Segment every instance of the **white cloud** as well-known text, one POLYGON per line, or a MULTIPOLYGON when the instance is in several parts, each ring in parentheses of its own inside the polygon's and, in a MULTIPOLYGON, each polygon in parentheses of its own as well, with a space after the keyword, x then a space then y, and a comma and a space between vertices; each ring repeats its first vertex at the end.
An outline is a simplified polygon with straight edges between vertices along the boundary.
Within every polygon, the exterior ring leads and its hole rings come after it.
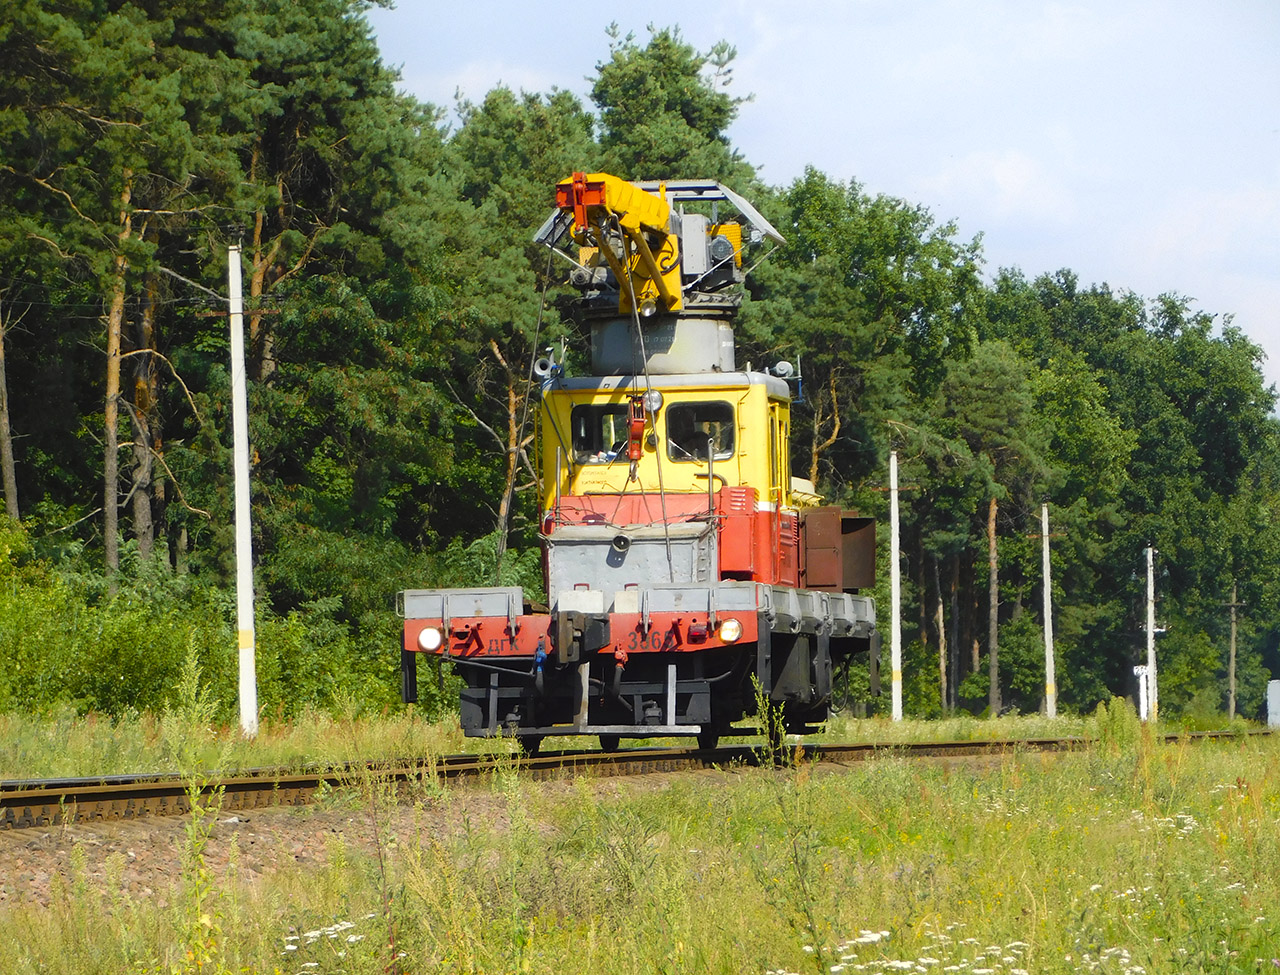
POLYGON ((993 218, 1004 219, 1017 216, 1042 224, 1064 224, 1078 217, 1079 209, 1060 176, 1044 160, 1019 149, 971 151, 936 172, 917 181, 915 187, 927 198, 964 201, 966 211, 990 214, 993 218))
POLYGON ((1181 194, 1170 201, 1166 210, 1157 214, 1144 231, 1147 238, 1146 256, 1152 265, 1166 265, 1175 260, 1189 271, 1196 265, 1236 271, 1275 271, 1280 265, 1280 247, 1277 243, 1277 229, 1280 225, 1280 179, 1268 185, 1248 184, 1221 190, 1211 188, 1181 194))

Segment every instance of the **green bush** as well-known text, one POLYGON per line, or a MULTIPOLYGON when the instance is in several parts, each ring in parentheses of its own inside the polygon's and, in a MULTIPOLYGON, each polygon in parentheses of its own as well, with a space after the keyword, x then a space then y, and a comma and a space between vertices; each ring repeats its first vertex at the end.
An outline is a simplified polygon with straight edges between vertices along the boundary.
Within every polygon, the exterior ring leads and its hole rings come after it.
POLYGON ((1132 703, 1126 698, 1114 697, 1108 702, 1103 702, 1098 705, 1094 715, 1096 726, 1094 733, 1098 739, 1101 746, 1114 754, 1126 754, 1135 750, 1141 739, 1141 723, 1132 703))
MULTIPOLYGON (((191 576, 169 574, 162 565, 128 558, 112 594, 101 577, 70 565, 56 569, 35 559, 28 538, 19 526, 7 521, 0 531, 0 712, 52 712, 69 706, 81 714, 95 712, 118 717, 129 713, 160 712, 171 704, 189 653, 194 654, 221 721, 232 720, 238 710, 238 652, 233 595, 191 576)), ((288 718, 308 709, 333 710, 340 700, 361 702, 366 708, 383 709, 398 704, 400 622, 391 610, 389 594, 386 609, 366 608, 357 620, 345 620, 341 599, 315 600, 280 616, 262 609, 255 626, 259 705, 263 712, 288 718)), ((423 680, 424 706, 436 706, 434 685, 423 680)))

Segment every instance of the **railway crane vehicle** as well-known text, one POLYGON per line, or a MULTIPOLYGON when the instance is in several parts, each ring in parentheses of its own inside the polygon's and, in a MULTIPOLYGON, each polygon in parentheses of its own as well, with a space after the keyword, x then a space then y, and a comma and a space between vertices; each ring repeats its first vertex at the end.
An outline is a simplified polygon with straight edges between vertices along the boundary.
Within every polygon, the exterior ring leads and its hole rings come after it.
POLYGON ((838 675, 859 654, 870 661, 874 691, 878 686, 879 641, 874 605, 875 521, 821 502, 812 483, 792 475, 788 456, 796 369, 784 361, 758 371, 736 362, 733 321, 741 302, 747 255, 784 239, 747 200, 715 181, 629 182, 605 173, 576 173, 556 185, 556 208, 534 238, 568 257, 580 315, 589 328, 591 375, 572 375, 550 352, 533 365, 540 384, 540 530, 548 606, 534 603, 519 586, 405 590, 396 599, 403 618, 402 697, 416 701, 419 655, 443 657, 461 678, 460 717, 466 736, 515 736, 530 753, 549 735, 593 735, 610 751, 624 738, 691 736, 708 749, 754 713, 763 699, 780 708, 786 732, 805 733, 827 717, 838 675))

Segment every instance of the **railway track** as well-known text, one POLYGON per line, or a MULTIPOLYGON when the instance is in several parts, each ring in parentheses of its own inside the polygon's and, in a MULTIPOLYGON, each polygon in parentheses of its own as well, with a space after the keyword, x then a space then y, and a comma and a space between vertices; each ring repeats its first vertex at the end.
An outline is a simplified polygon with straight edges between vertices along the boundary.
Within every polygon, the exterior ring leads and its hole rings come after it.
MULTIPOLYGON (((406 788, 432 780, 444 781, 472 778, 507 767, 536 780, 590 771, 597 776, 627 776, 738 765, 759 765, 769 760, 761 746, 731 746, 710 750, 662 748, 637 748, 608 753, 593 751, 549 752, 529 757, 474 755, 447 756, 430 763, 350 763, 328 768, 299 771, 269 768, 243 770, 223 777, 194 780, 182 775, 116 776, 0 781, 0 829, 19 829, 56 825, 184 814, 190 810, 193 795, 205 800, 220 791, 222 811, 241 811, 276 805, 304 805, 319 792, 355 786, 366 780, 406 788)), ((786 750, 785 759, 848 764, 879 754, 899 754, 910 758, 995 755, 1018 751, 1050 752, 1080 750, 1090 745, 1092 738, 1050 738, 893 744, 876 743, 802 745, 786 750)), ((1267 731, 1203 732, 1164 736, 1166 742, 1231 739, 1271 734, 1267 731)))

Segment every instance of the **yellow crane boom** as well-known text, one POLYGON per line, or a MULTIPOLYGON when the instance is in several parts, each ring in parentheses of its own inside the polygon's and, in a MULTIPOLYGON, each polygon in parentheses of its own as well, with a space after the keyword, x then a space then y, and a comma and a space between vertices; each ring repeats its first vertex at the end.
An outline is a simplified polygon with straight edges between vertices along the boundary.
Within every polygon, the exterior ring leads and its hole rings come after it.
POLYGON ((556 205, 559 210, 573 213, 573 238, 580 245, 593 248, 609 265, 619 283, 620 293, 619 312, 628 314, 634 307, 645 315, 678 311, 683 307, 681 283, 679 235, 671 229, 672 212, 662 185, 656 195, 610 174, 580 172, 556 185, 556 205), (618 253, 614 244, 620 237, 622 253, 618 253))

